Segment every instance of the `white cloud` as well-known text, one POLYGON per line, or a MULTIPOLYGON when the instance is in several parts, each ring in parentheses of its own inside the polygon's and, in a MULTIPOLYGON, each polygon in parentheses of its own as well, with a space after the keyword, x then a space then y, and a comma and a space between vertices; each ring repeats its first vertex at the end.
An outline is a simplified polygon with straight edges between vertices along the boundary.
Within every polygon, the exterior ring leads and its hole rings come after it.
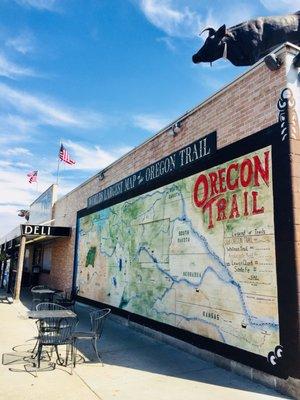
MULTIPOLYGON (((30 142, 32 141, 32 137, 30 135, 24 134, 20 134, 4 133, 6 134, 1 133, 0 138, 0 145, 12 145, 10 144, 15 143, 19 144, 22 142, 30 142)), ((0 128, 2 131, 1 121, 0 123, 0 128)))
POLYGON ((29 205, 37 195, 36 189, 36 185, 30 185, 27 181, 26 172, 23 173, 8 162, 0 160, 0 167, 1 165, 0 174, 1 196, 0 217, 1 221, 0 228, 0 236, 12 230, 16 225, 21 223, 22 219, 17 216, 17 210, 21 208, 28 208, 29 205))
POLYGON ((14 147, 16 148, 11 148, 6 150, 5 153, 8 156, 28 156, 33 154, 26 148, 20 147, 14 147))
POLYGON ((156 132, 165 127, 170 121, 163 117, 151 114, 138 114, 133 117, 133 122, 135 126, 144 130, 148 131, 152 133, 156 132))
POLYGON ((118 147, 113 149, 109 151, 104 149, 99 146, 94 146, 88 147, 84 145, 70 140, 62 141, 70 154, 70 157, 76 161, 76 164, 69 168, 75 169, 86 170, 100 170, 106 167, 112 163, 124 154, 131 150, 131 147, 118 147))
POLYGON ((291 12, 292 13, 300 10, 300 0, 275 0, 277 1, 271 0, 260 0, 261 4, 268 10, 274 12, 278 12, 287 13, 291 12))
POLYGON ((41 10, 54 11, 56 10, 57 2, 58 4, 57 0, 15 0, 18 4, 29 7, 34 8, 41 10))
POLYGON ((154 26, 163 31, 170 37, 175 37, 186 38, 195 37, 204 27, 211 26, 216 29, 220 26, 225 23, 228 27, 246 20, 252 17, 256 14, 257 9, 253 3, 247 3, 246 1, 232 0, 230 5, 219 0, 205 4, 198 1, 176 0, 136 0, 145 16, 154 26))
POLYGON ((24 169, 25 168, 29 170, 34 168, 31 167, 33 166, 27 163, 21 162, 17 162, 13 164, 15 165, 13 166, 20 168, 24 169))
MULTIPOLYGON (((24 220, 16 215, 19 209, 27 209, 32 202, 44 191, 52 184, 56 181, 56 167, 57 163, 53 160, 41 159, 35 160, 34 167, 29 164, 17 160, 17 162, 7 159, 0 159, 0 181, 1 191, 0 214, 0 237, 14 228, 19 224, 24 220), (28 183, 27 173, 34 169, 38 170, 38 186, 39 190, 37 193, 37 185, 28 183)), ((69 166, 65 165, 61 167, 62 171, 60 176, 59 195, 66 194, 79 184, 78 179, 70 172, 89 171, 98 171, 106 167, 131 149, 130 147, 117 147, 111 150, 106 150, 98 146, 88 146, 69 140, 64 140, 63 142, 72 157, 77 163, 73 166, 69 166), (70 173, 64 174, 67 168, 70 173)), ((7 152, 11 156, 18 153, 21 156, 26 153, 27 148, 16 147, 7 152)))
MULTIPOLYGON (((55 171, 51 172, 51 168, 47 165, 46 169, 38 168, 38 192, 37 189, 37 184, 28 184, 28 178, 26 175, 31 169, 30 165, 23 163, 14 163, 4 160, 0 160, 0 180, 1 192, 0 215, 0 237, 8 232, 24 221, 25 220, 17 216, 17 211, 20 209, 28 209, 30 204, 43 192, 52 184, 56 181, 55 171)), ((59 193, 64 194, 70 191, 76 186, 76 182, 69 183, 61 178, 61 184, 59 188, 59 193)))
POLYGON ((15 162, 11 160, 4 160, 0 159, 0 168, 12 168, 16 169, 17 168, 21 168, 32 169, 32 167, 30 164, 21 162, 15 162))
POLYGON ((6 160, 0 160, 0 168, 2 168, 9 167, 11 164, 11 162, 6 160))
MULTIPOLYGON (((0 123, 1 131, 0 140, 1 142, 4 137, 3 132, 10 132, 11 130, 15 130, 21 133, 24 133, 31 132, 35 129, 38 124, 37 121, 34 121, 33 118, 28 118, 15 114, 5 113, 7 114, 1 115, 0 116, 0 123)), ((18 137, 21 138, 20 134, 18 137)), ((8 137, 9 141, 10 137, 8 137)))
POLYGON ((20 121, 28 120, 32 120, 37 125, 48 125, 65 127, 86 128, 96 128, 103 125, 103 118, 102 114, 90 111, 70 109, 66 106, 58 104, 51 99, 46 98, 43 96, 39 96, 11 88, 7 85, 0 83, 0 103, 2 103, 2 108, 9 106, 9 110, 13 109, 18 115, 23 114, 20 121))
POLYGON ((18 209, 23 208, 20 206, 19 208, 17 204, 1 204, 0 207, 0 222, 1 220, 0 229, 0 239, 5 236, 12 230, 23 222, 24 220, 17 216, 18 212, 18 209))
POLYGON ((37 75, 32 69, 20 66, 10 61, 2 54, 0 54, 0 75, 8 78, 15 79, 20 77, 33 76, 37 76, 37 75))
POLYGON ((27 32, 22 32, 22 33, 14 37, 8 38, 5 43, 6 46, 12 48, 18 52, 25 55, 26 54, 33 52, 35 48, 33 35, 31 33, 27 32))
POLYGON ((187 37, 192 36, 199 31, 201 24, 201 19, 197 13, 190 10, 190 8, 186 6, 180 8, 175 6, 171 0, 140 0, 139 4, 142 11, 150 22, 157 27, 171 36, 187 37))
POLYGON ((161 42, 164 43, 167 48, 173 52, 177 51, 176 50, 176 46, 175 46, 173 41, 170 37, 166 36, 165 37, 161 37, 157 39, 157 42, 161 42))

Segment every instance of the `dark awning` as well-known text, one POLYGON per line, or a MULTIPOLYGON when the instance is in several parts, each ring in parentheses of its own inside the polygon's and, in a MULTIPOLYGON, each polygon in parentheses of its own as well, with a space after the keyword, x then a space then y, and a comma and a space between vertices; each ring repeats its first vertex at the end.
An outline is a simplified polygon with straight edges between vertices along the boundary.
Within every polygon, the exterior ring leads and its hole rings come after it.
POLYGON ((38 241, 52 240, 61 237, 68 237, 71 235, 72 229, 71 227, 67 227, 48 225, 42 225, 22 224, 18 233, 6 240, 0 244, 0 253, 5 252, 9 252, 14 248, 19 246, 21 236, 26 236, 26 244, 38 241))

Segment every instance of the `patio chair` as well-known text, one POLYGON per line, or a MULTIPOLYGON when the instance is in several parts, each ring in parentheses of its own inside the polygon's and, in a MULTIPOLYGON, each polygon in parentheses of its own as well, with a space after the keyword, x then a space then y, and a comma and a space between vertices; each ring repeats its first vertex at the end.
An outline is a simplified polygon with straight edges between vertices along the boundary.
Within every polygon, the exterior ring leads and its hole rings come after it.
MULTIPOLYGON (((45 302, 36 305, 36 311, 41 311, 45 310, 49 311, 54 310, 64 310, 65 308, 55 303, 45 302)), ((44 331, 56 329, 57 322, 57 318, 43 318, 41 326, 40 324, 40 329, 44 329, 44 331)), ((38 345, 38 339, 32 351, 32 353, 35 353, 35 351, 38 345)), ((36 320, 36 324, 40 323, 36 320)))
POLYGON ((45 299, 43 295, 35 291, 37 291, 41 289, 45 289, 48 287, 44 285, 36 285, 38 286, 33 286, 31 289, 32 298, 31 309, 34 310, 35 310, 37 304, 41 303, 41 302, 45 301, 45 299))
POLYGON ((105 320, 111 311, 111 309, 107 308, 105 309, 98 310, 90 313, 91 329, 89 332, 74 332, 73 337, 75 349, 74 366, 75 368, 76 356, 76 344, 78 340, 90 340, 99 362, 103 363, 99 355, 97 347, 97 342, 101 337, 103 331, 104 325, 105 320))
POLYGON ((63 297, 58 296, 55 301, 57 302, 55 303, 62 305, 63 307, 73 309, 71 310, 75 311, 75 305, 76 297, 78 293, 79 289, 78 288, 72 289, 74 288, 69 288, 64 291, 63 297))
POLYGON ((66 347, 66 353, 65 366, 69 365, 68 364, 69 354, 71 350, 71 375, 73 370, 74 360, 73 337, 73 333, 78 323, 78 319, 74 318, 61 318, 63 319, 54 318, 52 321, 52 325, 50 330, 46 329, 45 331, 45 320, 41 320, 37 321, 38 333, 37 360, 37 368, 40 368, 40 364, 42 355, 43 346, 49 346, 54 347, 57 357, 57 362, 59 365, 63 365, 63 363, 58 352, 58 346, 65 345, 66 347))

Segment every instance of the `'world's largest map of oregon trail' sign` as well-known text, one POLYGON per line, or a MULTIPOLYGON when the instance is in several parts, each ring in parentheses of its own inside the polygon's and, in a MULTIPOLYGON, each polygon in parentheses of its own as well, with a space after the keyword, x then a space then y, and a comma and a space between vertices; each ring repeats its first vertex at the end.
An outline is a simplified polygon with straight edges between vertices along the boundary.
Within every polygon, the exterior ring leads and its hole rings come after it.
POLYGON ((77 269, 77 283, 80 288, 80 296, 108 304, 253 353, 264 356, 280 342, 279 334, 274 224, 272 166, 272 146, 268 146, 114 205, 81 217, 78 222, 77 269))

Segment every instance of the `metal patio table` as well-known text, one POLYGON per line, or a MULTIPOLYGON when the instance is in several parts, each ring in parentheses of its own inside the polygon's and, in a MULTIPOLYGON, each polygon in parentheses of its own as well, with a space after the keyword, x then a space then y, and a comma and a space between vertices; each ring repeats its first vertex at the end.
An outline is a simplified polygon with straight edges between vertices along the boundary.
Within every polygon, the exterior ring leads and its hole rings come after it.
POLYGON ((32 289, 31 292, 37 294, 41 296, 41 298, 49 298, 52 302, 53 300, 53 296, 58 292, 55 290, 47 288, 42 288, 44 289, 32 289))
POLYGON ((69 310, 65 309, 67 310, 48 310, 32 311, 28 311, 27 316, 28 314, 28 318, 32 319, 36 319, 40 320, 50 318, 56 318, 60 319, 69 318, 76 318, 77 316, 73 311, 69 310))
MULTIPOLYGON (((28 318, 32 319, 36 319, 42 321, 50 321, 57 320, 56 326, 58 326, 59 325, 61 320, 68 319, 73 319, 78 318, 76 314, 72 311, 67 309, 63 310, 44 310, 28 311, 27 314, 28 318)), ((63 365, 63 361, 60 356, 58 352, 56 346, 57 361, 59 365, 63 365)), ((66 357, 66 361, 67 363, 67 359, 66 357)), ((38 346, 38 341, 37 344, 38 346)))

